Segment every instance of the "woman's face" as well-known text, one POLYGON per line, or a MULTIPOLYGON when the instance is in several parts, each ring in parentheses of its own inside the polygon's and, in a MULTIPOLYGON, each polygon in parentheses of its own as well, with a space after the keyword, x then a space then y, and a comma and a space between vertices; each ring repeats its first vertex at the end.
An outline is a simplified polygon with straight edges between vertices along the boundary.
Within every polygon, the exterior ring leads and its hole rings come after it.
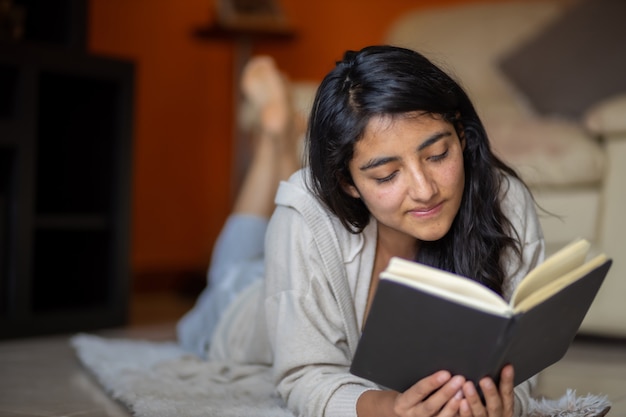
POLYGON ((353 157, 348 166, 355 185, 345 185, 346 190, 351 196, 361 199, 379 224, 379 236, 384 235, 396 242, 434 241, 440 239, 448 232, 461 204, 465 179, 463 157, 464 142, 460 140, 453 125, 436 116, 419 113, 411 113, 398 116, 380 116, 372 118, 366 128, 363 138, 355 144, 353 157))

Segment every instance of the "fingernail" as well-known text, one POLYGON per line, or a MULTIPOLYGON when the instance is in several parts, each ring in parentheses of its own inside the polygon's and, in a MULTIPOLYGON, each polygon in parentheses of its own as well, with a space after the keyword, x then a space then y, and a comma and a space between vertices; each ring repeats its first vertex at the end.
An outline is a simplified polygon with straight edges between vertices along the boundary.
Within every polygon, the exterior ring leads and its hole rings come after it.
POLYGON ((467 395, 472 395, 476 394, 476 392, 475 388, 474 383, 467 383, 465 387, 465 391, 469 394, 467 395))
POLYGON ((461 376, 456 375, 451 381, 453 386, 460 389, 464 382, 464 378, 461 376))
POLYGON ((450 374, 447 372, 442 372, 437 376, 437 380, 441 383, 443 383, 450 379, 450 374))
POLYGON ((481 386, 486 389, 489 389, 493 387, 494 385, 491 379, 490 378, 486 378, 481 381, 481 386))
POLYGON ((455 399, 459 400, 463 398, 463 394, 462 390, 458 390, 454 397, 455 399))

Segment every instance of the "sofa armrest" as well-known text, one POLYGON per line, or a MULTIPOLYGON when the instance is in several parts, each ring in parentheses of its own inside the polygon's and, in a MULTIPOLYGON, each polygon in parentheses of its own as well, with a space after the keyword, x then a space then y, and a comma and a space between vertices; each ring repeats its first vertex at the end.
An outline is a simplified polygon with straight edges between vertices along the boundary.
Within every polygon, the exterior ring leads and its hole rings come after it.
POLYGON ((624 191, 624 180, 626 176, 626 94, 599 105, 591 114, 592 128, 604 139, 605 151, 607 157, 605 177, 602 186, 600 206, 602 211, 598 217, 597 249, 605 253, 613 259, 613 265, 581 327, 581 332, 604 336, 626 338, 626 322, 623 318, 626 313, 623 296, 626 291, 626 248, 623 243, 626 235, 626 219, 623 214, 626 207, 626 195, 624 191))
POLYGON ((620 137, 626 137, 626 93, 623 93, 601 102, 591 107, 586 113, 584 119, 585 126, 591 133, 608 139, 620 137))

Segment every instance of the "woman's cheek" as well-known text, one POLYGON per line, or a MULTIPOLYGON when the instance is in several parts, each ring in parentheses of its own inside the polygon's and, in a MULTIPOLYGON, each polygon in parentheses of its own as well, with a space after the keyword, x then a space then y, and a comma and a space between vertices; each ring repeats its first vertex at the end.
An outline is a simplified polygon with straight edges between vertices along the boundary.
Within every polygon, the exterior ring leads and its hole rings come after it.
POLYGON ((397 187, 389 187, 376 193, 376 205, 382 209, 387 210, 391 209, 397 206, 401 203, 403 199, 401 193, 397 187))
POLYGON ((464 180, 464 172, 462 163, 454 163, 446 166, 440 173, 441 175, 439 176, 440 180, 447 185, 453 185, 459 182, 464 180))

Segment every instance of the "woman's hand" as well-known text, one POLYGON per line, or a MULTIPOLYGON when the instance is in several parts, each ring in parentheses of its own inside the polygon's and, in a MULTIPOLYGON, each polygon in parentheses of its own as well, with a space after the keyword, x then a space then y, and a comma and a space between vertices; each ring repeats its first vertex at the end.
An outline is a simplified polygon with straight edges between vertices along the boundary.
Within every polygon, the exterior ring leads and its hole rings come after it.
POLYGON ((513 392, 514 384, 514 370, 512 365, 507 365, 502 369, 499 387, 496 386, 492 379, 487 377, 480 380, 479 385, 483 393, 485 400, 484 405, 472 382, 466 382, 463 386, 463 392, 464 398, 460 404, 459 416, 464 417, 512 417, 514 410, 514 396, 513 392))
POLYGON ((397 396, 393 407, 396 415, 401 416, 414 416, 427 417, 436 416, 441 417, 456 416, 458 415, 463 396, 462 388, 466 380, 461 376, 456 376, 452 377, 448 371, 440 371, 419 381, 403 393, 397 396))
POLYGON ((452 376, 448 371, 439 371, 419 381, 403 393, 389 390, 373 390, 364 392, 357 401, 357 413, 359 417, 458 417, 463 394, 462 389, 466 379, 460 376, 452 376))
POLYGON ((363 393, 357 403, 357 413, 359 417, 378 417, 385 416, 408 417, 512 417, 514 410, 514 371, 512 365, 507 365, 502 370, 499 386, 496 386, 491 378, 484 378, 478 382, 485 399, 484 405, 473 383, 460 376, 452 376, 448 371, 439 371, 419 381, 403 393, 399 393, 395 391, 380 391, 374 390, 363 393))

